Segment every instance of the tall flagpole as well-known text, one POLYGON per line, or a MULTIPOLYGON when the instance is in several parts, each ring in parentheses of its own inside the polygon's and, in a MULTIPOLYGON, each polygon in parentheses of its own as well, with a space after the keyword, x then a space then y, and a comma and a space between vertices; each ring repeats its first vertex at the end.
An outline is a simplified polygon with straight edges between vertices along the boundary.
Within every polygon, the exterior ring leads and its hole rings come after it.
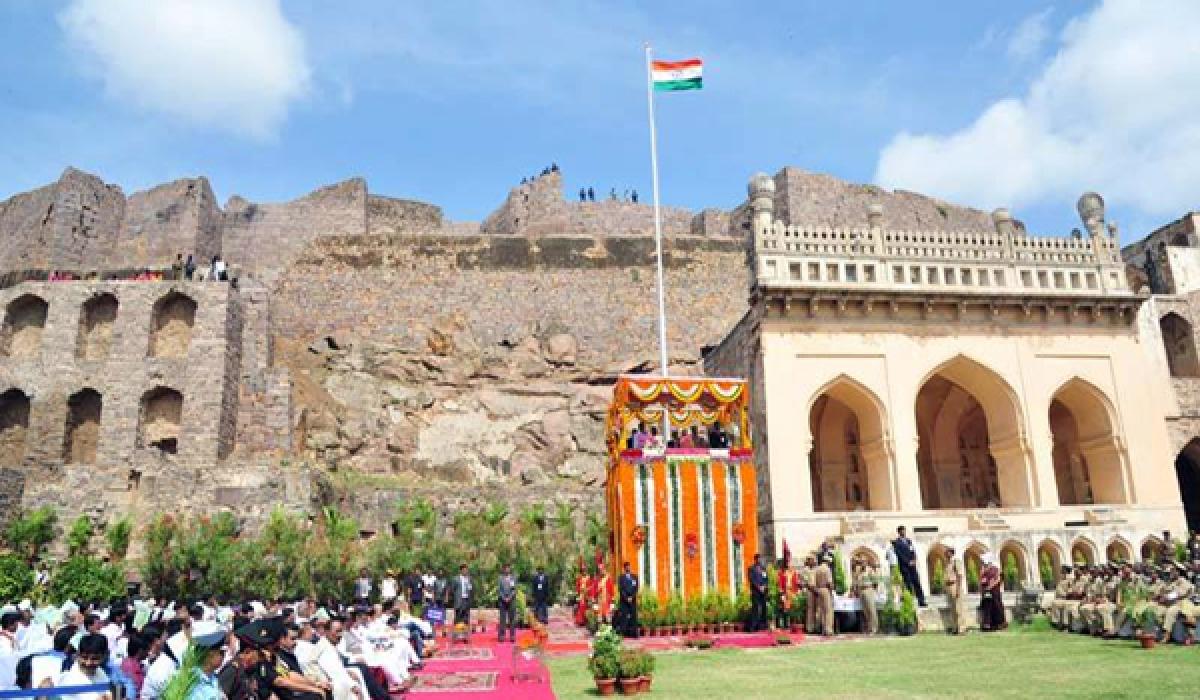
MULTIPOLYGON (((665 297, 662 239, 656 133, 654 108, 651 48, 648 42, 645 46, 647 81, 647 94, 651 153, 652 183, 657 271, 658 322, 661 376, 667 377, 669 373, 667 343, 665 297)), ((664 434, 664 441, 670 436, 664 434)))
MULTIPOLYGON (((667 343, 664 269, 662 239, 656 133, 654 107, 654 98, 651 47, 648 42, 645 46, 647 85, 647 97, 650 138, 656 255, 657 279, 658 321, 661 377, 667 378, 669 374, 669 365, 667 343)), ((663 403, 663 430, 662 441, 665 446, 671 437, 669 404, 663 403)))

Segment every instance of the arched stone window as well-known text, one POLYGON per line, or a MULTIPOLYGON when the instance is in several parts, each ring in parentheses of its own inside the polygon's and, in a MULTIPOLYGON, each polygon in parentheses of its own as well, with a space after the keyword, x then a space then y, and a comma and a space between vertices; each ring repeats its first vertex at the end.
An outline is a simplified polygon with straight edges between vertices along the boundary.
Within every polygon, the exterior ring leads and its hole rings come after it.
POLYGON ((1097 560, 1095 545, 1089 540, 1085 538, 1078 538, 1072 545, 1071 550, 1072 564, 1088 566, 1094 565, 1097 560))
POLYGON ((0 394, 0 466, 9 467, 19 466, 25 457, 30 410, 30 399, 22 390, 13 388, 0 394))
POLYGON ((1142 561, 1149 562, 1157 562, 1164 554, 1164 541, 1152 536, 1147 538, 1141 543, 1140 552, 1142 561))
POLYGON ((879 569, 881 565, 879 557, 875 550, 868 547, 860 546, 854 550, 851 556, 851 563, 857 560, 864 560, 868 565, 879 569))
POLYGON ((1019 590, 1021 585, 1029 581, 1029 565, 1028 558, 1025 548, 1015 541, 1008 541, 1003 544, 1000 550, 999 562, 1001 567, 1005 590, 1010 592, 1019 590), (1010 578, 1010 567, 1015 565, 1016 575, 1015 579, 1010 578))
POLYGON ((114 325, 118 310, 118 301, 114 295, 105 293, 94 296, 83 304, 76 348, 76 357, 85 360, 101 360, 107 358, 111 348, 114 325))
POLYGON ((34 295, 26 294, 10 302, 7 307, 3 326, 0 330, 0 354, 13 358, 35 357, 40 353, 41 340, 48 313, 48 303, 34 295))
POLYGON ((1172 312, 1163 316, 1159 321, 1160 329, 1168 364, 1170 375, 1174 377, 1200 377, 1200 360, 1197 355, 1192 325, 1179 314, 1172 312))
POLYGON ((183 396, 179 391, 166 387, 158 387, 146 392, 143 396, 141 403, 137 445, 142 448, 155 449, 168 454, 177 454, 181 431, 183 396))
POLYGON ((149 355, 153 357, 187 357, 197 308, 196 302, 189 297, 177 292, 172 292, 155 303, 153 311, 149 355))
POLYGON ((941 594, 945 592, 944 585, 940 584, 936 579, 935 573, 940 562, 942 569, 944 582, 945 573, 949 566, 947 559, 947 550, 946 546, 940 543, 935 543, 930 547, 926 556, 927 572, 929 584, 931 594, 941 594))
POLYGON ((1122 562, 1120 563, 1133 562, 1132 549, 1128 542, 1118 537, 1110 541, 1106 548, 1106 555, 1108 562, 1113 563, 1122 562))
POLYGON ((1189 531, 1200 530, 1200 438, 1193 438, 1178 454, 1175 461, 1176 473, 1188 526, 1189 531))
POLYGON ((960 355, 931 373, 918 392, 915 408, 919 439, 917 460, 923 508, 979 508, 991 506, 1019 506, 1031 504, 1030 487, 1025 466, 1025 450, 1020 446, 1018 408, 1013 392, 998 374, 960 355))
POLYGON ((96 391, 88 387, 70 396, 67 404, 68 408, 64 434, 63 457, 66 464, 95 464, 102 414, 102 396, 96 391))
POLYGON ((882 405, 866 388, 846 377, 840 377, 821 390, 812 404, 809 417, 813 446, 810 456, 810 476, 812 480, 814 511, 889 510, 892 506, 892 492, 891 465, 884 435, 884 422, 882 405))
POLYGON ((1063 505, 1100 504, 1123 504, 1128 502, 1124 461, 1113 426, 1113 415, 1107 398, 1093 385, 1076 378, 1066 382, 1052 397, 1048 415, 1053 441, 1052 454, 1059 500, 1063 505))
POLYGON ((978 542, 974 542, 968 546, 963 552, 964 568, 964 574, 967 578, 967 586, 968 592, 975 593, 979 593, 978 575, 982 572, 983 566, 982 562, 983 556, 988 551, 986 546, 978 542), (970 572, 974 571, 974 581, 970 572))
POLYGON ((1061 573, 1063 564, 1062 555, 1062 550, 1057 543, 1048 539, 1042 541, 1038 547, 1038 563, 1039 581, 1047 588, 1054 586, 1061 580, 1061 573), (1048 566, 1048 571, 1042 570, 1048 566))

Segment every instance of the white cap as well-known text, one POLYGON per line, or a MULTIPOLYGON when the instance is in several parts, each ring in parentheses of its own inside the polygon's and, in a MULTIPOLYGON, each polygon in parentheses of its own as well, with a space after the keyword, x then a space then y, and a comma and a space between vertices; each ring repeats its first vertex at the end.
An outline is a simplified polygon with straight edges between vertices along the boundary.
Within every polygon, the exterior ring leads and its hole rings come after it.
POLYGON ((28 599, 23 599, 18 605, 18 610, 23 611, 32 611, 32 602, 28 599))
POLYGON ((202 620, 193 623, 191 639, 195 645, 203 647, 213 647, 220 646, 224 641, 226 637, 226 631, 214 621, 208 620, 202 620))

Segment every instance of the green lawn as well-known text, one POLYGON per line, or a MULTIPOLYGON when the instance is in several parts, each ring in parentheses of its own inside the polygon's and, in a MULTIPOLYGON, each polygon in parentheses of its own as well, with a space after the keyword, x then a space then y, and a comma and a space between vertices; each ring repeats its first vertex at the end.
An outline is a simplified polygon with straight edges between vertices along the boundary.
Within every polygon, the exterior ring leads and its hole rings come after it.
MULTIPOLYGON (((903 698, 926 697, 965 698, 1193 698, 1200 697, 1200 647, 1168 646, 1144 652, 1132 641, 1106 641, 1048 630, 1030 628, 986 635, 975 633, 962 638, 930 633, 908 638, 887 637, 776 649, 693 651, 658 654, 653 691, 647 698, 762 700, 804 698, 903 698)), ((586 670, 584 656, 550 660, 554 688, 559 700, 595 697, 594 685, 586 670)))

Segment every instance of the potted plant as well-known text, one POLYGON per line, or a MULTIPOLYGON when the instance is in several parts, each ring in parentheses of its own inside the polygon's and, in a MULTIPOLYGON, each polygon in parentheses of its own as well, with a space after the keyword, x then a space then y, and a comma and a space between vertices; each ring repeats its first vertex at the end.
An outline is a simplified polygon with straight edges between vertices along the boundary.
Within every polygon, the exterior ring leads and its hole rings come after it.
POLYGON ((1147 606, 1136 620, 1138 630, 1136 636, 1143 649, 1151 649, 1155 647, 1157 640, 1157 619, 1153 609, 1147 606))
POLYGON ((780 633, 775 635, 775 645, 790 645, 792 641, 791 637, 785 633, 780 633))
POLYGON ((643 650, 638 652, 642 658, 640 692, 646 692, 650 691, 656 661, 654 656, 648 652, 643 650))
POLYGON ((806 593, 797 593, 792 596, 790 615, 790 632, 794 634, 801 632, 802 622, 806 617, 807 597, 806 593))
POLYGON ((741 632, 745 630, 746 621, 749 619, 751 607, 751 598, 748 590, 744 589, 739 592, 735 602, 735 617, 736 619, 735 630, 741 632))
POLYGON ((667 603, 667 613, 668 623, 671 629, 671 634, 678 636, 682 633, 684 622, 684 606, 682 597, 678 592, 672 593, 667 603))
POLYGON ((623 695, 633 695, 640 691, 641 681, 641 657, 637 649, 622 649, 618 655, 619 677, 619 682, 623 695))
POLYGON ((613 694, 620 670, 620 654, 622 641, 620 636, 610 626, 606 625, 597 632, 593 644, 592 654, 588 662, 588 667, 592 674, 597 688, 598 694, 604 696, 613 694))
POLYGON ((642 592, 639 597, 638 610, 642 636, 652 636, 660 623, 660 613, 657 596, 652 592, 647 590, 642 592))

